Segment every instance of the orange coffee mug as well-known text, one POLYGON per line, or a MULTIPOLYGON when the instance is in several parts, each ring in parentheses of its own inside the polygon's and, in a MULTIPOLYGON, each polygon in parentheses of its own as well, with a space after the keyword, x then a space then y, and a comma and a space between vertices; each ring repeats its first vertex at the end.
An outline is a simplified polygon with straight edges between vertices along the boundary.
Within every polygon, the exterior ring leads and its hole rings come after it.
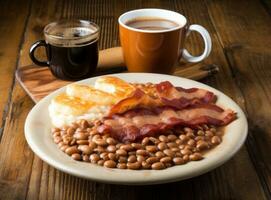
POLYGON ((127 12, 121 15, 118 20, 120 33, 120 38, 124 59, 128 69, 131 72, 142 72, 165 73, 169 74, 174 72, 176 66, 181 58, 189 62, 199 62, 206 58, 210 53, 212 46, 210 35, 204 27, 195 24, 191 25, 188 25, 187 20, 184 16, 176 12, 162 9, 140 9, 127 12), (197 31, 203 38, 205 47, 203 53, 199 56, 194 57, 185 49, 183 49, 186 37, 188 36, 191 31, 197 31))

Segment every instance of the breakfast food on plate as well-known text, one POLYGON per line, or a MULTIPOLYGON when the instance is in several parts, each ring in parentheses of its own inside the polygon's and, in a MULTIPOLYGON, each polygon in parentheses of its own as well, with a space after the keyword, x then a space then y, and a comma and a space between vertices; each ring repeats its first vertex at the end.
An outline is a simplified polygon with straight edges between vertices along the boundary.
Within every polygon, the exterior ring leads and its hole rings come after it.
POLYGON ((170 82, 166 81, 157 84, 149 83, 144 84, 140 83, 128 83, 116 77, 109 76, 105 76, 97 79, 94 86, 88 85, 72 84, 68 86, 65 93, 60 94, 53 99, 49 107, 50 116, 54 127, 52 131, 55 143, 57 143, 60 149, 69 155, 74 159, 98 164, 109 168, 130 169, 162 169, 176 165, 184 164, 190 161, 202 160, 205 151, 211 149, 222 142, 223 131, 223 127, 236 119, 236 113, 229 109, 222 108, 215 104, 217 98, 215 94, 207 90, 196 88, 191 88, 187 89, 173 86, 170 82))

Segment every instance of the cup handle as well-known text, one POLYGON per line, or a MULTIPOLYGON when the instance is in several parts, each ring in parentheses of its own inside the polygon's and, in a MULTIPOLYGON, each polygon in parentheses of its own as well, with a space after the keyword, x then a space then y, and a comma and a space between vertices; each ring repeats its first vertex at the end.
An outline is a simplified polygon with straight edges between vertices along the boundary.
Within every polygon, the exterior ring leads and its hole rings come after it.
POLYGON ((35 51, 38 47, 43 46, 46 48, 47 48, 47 45, 45 41, 43 40, 38 40, 40 41, 36 41, 31 47, 29 53, 29 55, 32 61, 36 64, 40 66, 49 66, 49 61, 40 61, 37 59, 36 58, 34 54, 35 54, 35 51))
POLYGON ((188 37, 191 32, 191 31, 195 31, 199 33, 202 37, 204 41, 204 45, 205 47, 203 53, 199 56, 192 56, 185 48, 183 51, 182 56, 186 61, 191 62, 193 63, 202 61, 203 60, 207 57, 208 57, 211 51, 212 47, 212 43, 211 38, 207 30, 203 27, 199 25, 195 24, 191 25, 190 25, 187 32, 186 37, 188 37))

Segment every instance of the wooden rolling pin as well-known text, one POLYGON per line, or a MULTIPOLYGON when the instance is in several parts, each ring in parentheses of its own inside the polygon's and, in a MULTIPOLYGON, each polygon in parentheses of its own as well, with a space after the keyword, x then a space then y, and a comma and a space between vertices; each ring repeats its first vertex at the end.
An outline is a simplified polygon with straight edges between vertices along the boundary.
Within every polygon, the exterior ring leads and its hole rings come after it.
MULTIPOLYGON (((104 49, 106 50, 101 50, 99 53, 99 57, 97 73, 100 74, 112 73, 123 72, 127 71, 124 60, 123 55, 122 48, 120 47, 113 47, 115 48, 104 49)), ((177 66, 176 71, 175 69, 174 75, 182 77, 189 78, 195 80, 199 80, 204 78, 215 74, 219 71, 219 67, 217 65, 211 64, 205 65, 207 64, 197 63, 192 63, 184 64, 184 63, 179 66, 177 66)))

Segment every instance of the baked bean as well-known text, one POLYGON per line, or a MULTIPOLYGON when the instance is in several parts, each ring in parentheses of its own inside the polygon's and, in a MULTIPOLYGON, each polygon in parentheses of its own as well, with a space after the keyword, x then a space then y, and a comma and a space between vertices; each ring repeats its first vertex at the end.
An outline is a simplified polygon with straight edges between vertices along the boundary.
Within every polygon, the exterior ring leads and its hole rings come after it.
POLYGON ((97 163, 98 165, 103 166, 105 161, 103 160, 99 160, 97 163))
POLYGON ((89 140, 89 144, 88 144, 91 149, 94 150, 96 147, 97 146, 94 142, 90 141, 89 140))
POLYGON ((107 151, 110 152, 116 152, 117 149, 116 146, 112 145, 108 145, 110 146, 107 146, 107 151))
POLYGON ((116 154, 120 156, 126 156, 127 155, 127 151, 126 151, 123 149, 118 149, 117 151, 116 149, 116 154))
POLYGON ((152 152, 153 153, 157 151, 157 147, 154 145, 149 145, 144 148, 149 152, 152 152))
POLYGON ((146 137, 142 140, 141 144, 145 146, 146 145, 149 143, 149 139, 150 138, 146 137))
POLYGON ((184 142, 180 139, 176 139, 175 143, 178 145, 180 145, 184 142))
POLYGON ((90 132, 89 130, 89 135, 92 136, 93 136, 98 134, 97 130, 91 130, 90 132))
POLYGON ((164 142, 160 142, 157 146, 159 150, 163 151, 164 150, 168 148, 167 144, 164 142))
POLYGON ((54 139, 54 142, 57 144, 62 141, 62 137, 58 136, 57 135, 54 139))
POLYGON ((93 142, 94 142, 98 145, 102 146, 106 146, 107 144, 105 139, 99 138, 100 139, 97 138, 93 138, 93 142))
POLYGON ((193 151, 191 150, 194 148, 188 145, 186 145, 184 149, 185 150, 193 151))
POLYGON ((125 145, 121 145, 120 148, 121 149, 126 150, 124 151, 129 151, 133 150, 133 148, 131 144, 123 144, 125 145))
POLYGON ((171 134, 167 136, 168 140, 172 142, 176 140, 177 138, 177 136, 172 134, 171 134))
POLYGON ((209 131, 205 131, 205 135, 206 137, 210 137, 214 136, 213 132, 209 131))
POLYGON ((136 158, 137 156, 137 161, 141 162, 145 161, 145 157, 141 155, 137 155, 136 158))
POLYGON ((66 154, 71 155, 75 153, 79 153, 79 151, 76 146, 70 146, 72 147, 68 147, 65 151, 65 153, 68 153, 66 154))
POLYGON ((87 155, 83 155, 82 160, 86 162, 89 162, 89 156, 87 155))
POLYGON ((157 163, 153 163, 151 166, 152 169, 156 170, 160 170, 165 168, 165 165, 164 164, 160 162, 155 162, 157 163))
POLYGON ((123 143, 117 143, 116 146, 117 149, 119 149, 122 144, 123 143))
POLYGON ((159 158, 157 157, 150 157, 146 159, 146 162, 150 164, 154 163, 159 161, 159 158))
POLYGON ((70 156, 75 160, 81 160, 81 155, 79 153, 75 153, 70 156))
POLYGON ((199 136, 195 137, 196 142, 197 141, 202 140, 204 140, 204 137, 202 136, 199 136))
POLYGON ((83 152, 83 153, 89 155, 87 154, 91 154, 93 150, 87 145, 79 145, 78 148, 79 150, 83 152))
POLYGON ((200 150, 204 150, 208 148, 208 143, 202 140, 199 140, 197 143, 196 148, 200 150))
POLYGON ((75 129, 71 127, 70 126, 67 130, 67 134, 70 136, 71 136, 75 133, 75 129))
POLYGON ((168 137, 164 135, 160 135, 159 138, 160 141, 163 142, 168 142, 168 137))
POLYGON ((174 152, 173 151, 169 149, 166 149, 162 152, 168 156, 173 157, 174 157, 174 152))
POLYGON ((189 132, 185 135, 189 138, 194 138, 195 136, 193 132, 189 132))
POLYGON ((66 135, 62 137, 64 143, 67 144, 72 140, 72 137, 67 135, 66 135))
POLYGON ((183 145, 179 145, 179 149, 181 149, 181 150, 185 148, 187 146, 183 145))
POLYGON ((131 151, 127 153, 129 154, 127 155, 136 155, 136 151, 131 151))
POLYGON ((108 137, 106 140, 107 144, 111 145, 115 145, 117 142, 114 138, 108 137))
POLYGON ((106 151, 105 148, 104 148, 101 146, 97 146, 93 151, 97 152, 98 153, 102 153, 106 151))
POLYGON ((112 160, 107 160, 104 162, 104 166, 108 168, 115 168, 116 166, 116 162, 112 160))
POLYGON ((197 133, 198 136, 203 136, 204 135, 204 131, 200 130, 198 130, 197 133))
POLYGON ((184 162, 188 162, 189 160, 189 155, 184 155, 183 158, 184 162))
POLYGON ((159 140, 153 137, 150 137, 149 140, 154 144, 156 144, 160 142, 159 140))
POLYGON ((126 163, 118 163, 117 166, 117 168, 122 169, 126 169, 126 163))
POLYGON ((165 154, 161 151, 159 151, 155 153, 155 156, 159 158, 161 158, 165 156, 165 154))
POLYGON ((134 147, 136 149, 141 149, 142 148, 142 144, 138 143, 133 143, 131 144, 133 148, 134 147))
POLYGON ((60 150, 64 152, 65 152, 65 150, 70 146, 66 145, 64 145, 60 147, 60 150))
POLYGON ((99 155, 97 154, 91 154, 90 157, 90 161, 93 163, 97 163, 100 159, 99 155))
POLYGON ((100 158, 102 158, 104 160, 109 160, 108 153, 106 152, 104 152, 100 154, 100 158))
POLYGON ((142 161, 142 163, 141 164, 143 169, 147 169, 151 168, 151 164, 147 163, 146 161, 142 161))
POLYGON ((89 125, 88 121, 87 120, 84 120, 80 121, 80 127, 84 129, 86 129, 89 125))
POLYGON ((191 128, 187 127, 185 127, 184 130, 186 133, 190 132, 194 132, 193 131, 191 128))
POLYGON ((189 140, 189 136, 188 138, 187 136, 182 134, 182 135, 179 136, 179 139, 184 142, 188 141, 189 140))
POLYGON ((125 156, 119 156, 118 161, 120 163, 126 163, 127 161, 127 157, 125 156))
POLYGON ((84 140, 88 139, 88 135, 84 132, 83 132, 79 131, 81 132, 76 132, 73 136, 74 138, 80 140, 84 140))
POLYGON ((186 143, 190 146, 194 146, 196 144, 195 140, 191 139, 186 143))
POLYGON ((211 143, 215 145, 217 145, 221 143, 221 140, 219 136, 213 136, 211 139, 211 143))
POLYGON ((127 168, 130 169, 135 170, 140 168, 141 166, 140 162, 136 162, 132 163, 127 163, 127 168))
POLYGON ((111 160, 116 160, 116 154, 112 153, 108 153, 108 158, 111 160))
POLYGON ((174 164, 179 165, 186 163, 185 162, 183 158, 179 157, 177 157, 173 158, 173 160, 174 164))
POLYGON ((170 148, 177 147, 178 145, 174 142, 170 142, 166 144, 168 145, 167 146, 170 148))
POLYGON ((182 151, 181 149, 181 153, 184 155, 189 155, 193 153, 191 151, 187 149, 183 149, 182 151))
POLYGON ((168 156, 162 158, 161 157, 160 162, 164 163, 171 162, 172 161, 172 157, 168 156))
POLYGON ((183 155, 179 152, 176 152, 175 155, 177 157, 181 157, 183 155))
POLYGON ((200 153, 195 153, 189 156, 190 160, 195 161, 197 161, 203 159, 202 154, 200 153))
POLYGON ((217 131, 215 127, 213 127, 209 129, 211 132, 216 133, 216 131, 217 131))
POLYGON ((173 147, 172 149, 171 147, 171 151, 175 152, 179 152, 181 150, 177 147, 173 147))
POLYGON ((133 163, 137 161, 137 157, 134 155, 130 155, 127 160, 129 163, 133 163))
POLYGON ((145 150, 140 149, 136 151, 136 154, 139 155, 145 156, 149 155, 149 152, 145 150))
POLYGON ((88 145, 89 144, 88 140, 76 140, 76 143, 80 145, 88 145))

